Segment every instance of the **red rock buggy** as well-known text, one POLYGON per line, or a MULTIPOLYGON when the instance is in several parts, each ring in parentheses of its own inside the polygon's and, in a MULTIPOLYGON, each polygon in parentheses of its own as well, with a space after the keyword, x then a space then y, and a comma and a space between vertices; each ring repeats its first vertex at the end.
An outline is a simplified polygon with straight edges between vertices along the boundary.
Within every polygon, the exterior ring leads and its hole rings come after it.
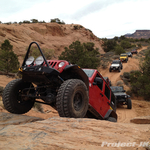
POLYGON ((68 61, 62 60, 46 60, 46 59, 40 47, 36 42, 32 42, 29 47, 22 65, 19 71, 23 78, 14 80, 8 83, 5 88, 3 94, 3 103, 6 110, 12 113, 21 114, 28 112, 33 106, 35 102, 37 102, 50 105, 59 112, 60 117, 65 117, 82 118, 84 117, 100 119, 113 121, 117 121, 116 106, 116 99, 109 86, 98 71, 93 69, 82 69, 77 65, 70 64, 68 61), (31 47, 32 44, 36 44, 40 52, 41 56, 40 56, 34 60, 34 56, 29 56, 31 47))

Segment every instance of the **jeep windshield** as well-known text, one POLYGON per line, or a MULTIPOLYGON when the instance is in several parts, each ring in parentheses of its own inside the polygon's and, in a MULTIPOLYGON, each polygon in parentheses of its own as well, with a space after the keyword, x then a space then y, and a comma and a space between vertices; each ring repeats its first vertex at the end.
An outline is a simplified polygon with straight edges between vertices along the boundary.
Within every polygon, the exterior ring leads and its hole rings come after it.
POLYGON ((115 93, 119 92, 123 92, 124 91, 123 87, 118 87, 120 86, 116 87, 111 86, 111 88, 110 86, 111 90, 115 93))
POLYGON ((123 56, 124 57, 125 56, 126 58, 127 54, 122 54, 119 56, 123 56))
POLYGON ((91 77, 93 74, 95 70, 89 69, 82 69, 86 74, 88 77, 91 77))
POLYGON ((119 64, 119 61, 113 61, 112 64, 119 64))

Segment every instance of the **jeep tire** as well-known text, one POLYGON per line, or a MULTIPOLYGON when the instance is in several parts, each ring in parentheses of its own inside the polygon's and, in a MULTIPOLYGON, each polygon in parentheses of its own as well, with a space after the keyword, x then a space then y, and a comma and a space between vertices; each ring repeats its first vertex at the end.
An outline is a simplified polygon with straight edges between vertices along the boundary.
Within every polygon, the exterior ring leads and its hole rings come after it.
POLYGON ((21 79, 16 79, 14 80, 13 80, 7 84, 4 90, 3 95, 3 102, 5 109, 11 113, 20 114, 26 113, 27 112, 33 107, 35 100, 36 99, 26 97, 22 97, 21 95, 22 93, 25 95, 26 95, 27 92, 29 93, 30 92, 34 92, 34 90, 33 89, 29 91, 24 91, 24 93, 23 92, 23 89, 31 87, 33 87, 32 83, 26 82, 25 82, 21 79))
POLYGON ((85 117, 86 114, 88 109, 88 104, 89 100, 88 95, 88 91, 87 87, 83 81, 78 79, 70 79, 65 81, 64 81, 60 87, 57 94, 56 101, 56 107, 60 117, 78 118, 82 118, 85 117))
POLYGON ((119 73, 121 70, 119 66, 118 71, 119 73))
POLYGON ((131 99, 128 99, 127 102, 127 107, 128 109, 132 109, 132 104, 131 99))
POLYGON ((111 68, 109 68, 109 72, 111 72, 111 68))

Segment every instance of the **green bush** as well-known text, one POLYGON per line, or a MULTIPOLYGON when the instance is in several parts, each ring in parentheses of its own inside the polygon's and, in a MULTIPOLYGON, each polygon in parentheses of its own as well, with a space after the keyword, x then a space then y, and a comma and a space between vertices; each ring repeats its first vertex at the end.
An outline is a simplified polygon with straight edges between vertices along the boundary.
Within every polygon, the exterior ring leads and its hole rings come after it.
POLYGON ((130 73, 128 72, 124 72, 123 75, 124 78, 129 79, 130 79, 130 73))
MULTIPOLYGON (((41 55, 41 54, 37 47, 32 46, 30 49, 30 51, 29 56, 33 56, 35 59, 39 56, 41 55)), ((44 49, 43 47, 42 52, 43 52, 45 57, 47 58, 45 59, 51 59, 54 55, 54 50, 52 49, 44 49)))
POLYGON ((150 101, 150 91, 149 93, 150 89, 150 49, 145 55, 144 61, 140 64, 140 70, 138 71, 134 71, 130 72, 131 88, 132 92, 137 96, 143 96, 145 100, 146 100, 150 101))
POLYGON ((124 81, 125 85, 128 85, 129 84, 127 79, 125 78, 123 78, 123 83, 124 81))
POLYGON ((117 80, 116 86, 123 86, 123 81, 119 80, 118 82, 117 80))
POLYGON ((17 55, 14 53, 12 49, 13 49, 13 47, 10 43, 9 40, 5 40, 4 43, 1 44, 0 57, 0 70, 8 73, 9 72, 17 72, 19 67, 19 63, 17 55))
POLYGON ((4 88, 0 86, 0 96, 2 96, 4 88))
POLYGON ((129 90, 125 92, 132 97, 132 95, 133 95, 131 90, 129 90))
POLYGON ((65 22, 64 21, 60 21, 60 19, 58 18, 54 18, 56 19, 51 19, 51 23, 52 23, 65 24, 65 22))
POLYGON ((33 107, 37 109, 39 111, 43 113, 43 108, 41 104, 36 102, 35 102, 33 107))
POLYGON ((131 48, 132 46, 130 42, 126 40, 122 40, 120 45, 122 45, 120 46, 124 49, 131 48))
POLYGON ((96 69, 100 64, 100 52, 99 54, 97 47, 95 50, 94 45, 95 44, 91 42, 83 43, 82 45, 80 41, 76 41, 72 43, 69 47, 70 48, 66 47, 65 46, 65 51, 63 51, 59 57, 59 60, 66 60, 72 63, 73 64, 77 64, 82 68, 91 68, 96 69))
POLYGON ((103 42, 102 46, 105 52, 113 51, 116 46, 117 46, 117 42, 116 41, 112 39, 113 40, 108 40, 104 39, 103 42))
POLYGON ((120 55, 121 53, 125 53, 125 51, 120 45, 116 45, 114 49, 116 55, 120 55))
POLYGON ((102 68, 105 69, 108 67, 108 62, 107 61, 103 61, 101 64, 102 68))

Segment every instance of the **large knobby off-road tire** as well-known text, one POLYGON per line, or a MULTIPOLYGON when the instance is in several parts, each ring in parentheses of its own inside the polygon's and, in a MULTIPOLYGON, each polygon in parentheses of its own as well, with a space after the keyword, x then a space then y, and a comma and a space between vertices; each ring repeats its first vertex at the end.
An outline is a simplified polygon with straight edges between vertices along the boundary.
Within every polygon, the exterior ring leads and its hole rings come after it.
POLYGON ((85 117, 86 114, 88 109, 88 101, 89 103, 88 91, 87 87, 84 82, 78 79, 71 79, 64 81, 60 87, 57 94, 56 101, 56 107, 60 117, 78 118, 82 118, 85 117))
POLYGON ((26 113, 27 112, 33 107, 35 100, 33 98, 23 97, 22 98, 21 94, 25 94, 26 95, 28 91, 28 94, 32 92, 34 92, 34 90, 33 89, 29 91, 25 90, 23 92, 23 89, 31 87, 33 87, 32 83, 26 82, 25 82, 21 79, 15 79, 17 80, 13 80, 7 84, 4 90, 3 95, 3 102, 5 109, 11 113, 20 114, 26 113))
POLYGON ((127 102, 127 109, 132 109, 132 104, 131 99, 128 99, 127 102))

